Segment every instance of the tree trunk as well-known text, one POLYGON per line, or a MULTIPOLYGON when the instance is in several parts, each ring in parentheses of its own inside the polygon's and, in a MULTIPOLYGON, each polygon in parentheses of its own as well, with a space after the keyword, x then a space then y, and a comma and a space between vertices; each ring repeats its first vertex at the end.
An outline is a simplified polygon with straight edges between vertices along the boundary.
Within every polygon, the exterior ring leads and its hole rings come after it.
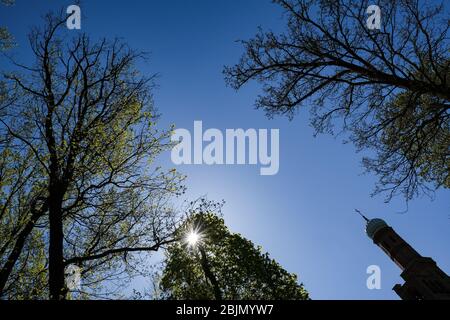
POLYGON ((63 232, 62 209, 62 196, 58 188, 51 188, 49 203, 49 218, 50 228, 49 251, 49 287, 50 299, 55 300, 65 300, 65 287, 64 265, 63 244, 63 232))
POLYGON ((209 265, 206 254, 204 250, 201 246, 199 246, 199 250, 201 255, 201 265, 205 275, 208 280, 209 280, 213 287, 215 299, 218 300, 222 300, 222 293, 219 286, 218 282, 209 265))
POLYGON ((31 232, 40 216, 39 214, 34 214, 19 234, 13 248, 8 257, 7 260, 0 271, 0 297, 4 296, 4 290, 8 279, 21 253, 27 238, 31 232))

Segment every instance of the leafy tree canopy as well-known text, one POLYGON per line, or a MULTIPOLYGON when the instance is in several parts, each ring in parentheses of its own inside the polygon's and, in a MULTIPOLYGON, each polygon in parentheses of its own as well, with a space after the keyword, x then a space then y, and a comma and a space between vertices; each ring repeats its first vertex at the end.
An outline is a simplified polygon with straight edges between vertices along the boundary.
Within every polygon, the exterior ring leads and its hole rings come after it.
POLYGON ((192 210, 190 215, 177 231, 179 239, 185 240, 170 245, 166 253, 166 260, 160 284, 164 297, 173 299, 308 299, 308 294, 303 285, 298 283, 296 275, 288 272, 258 246, 254 245, 251 241, 238 234, 230 232, 220 214, 221 204, 206 201, 202 200, 199 206, 192 210), (194 232, 199 236, 197 243, 190 243, 187 238, 194 232))

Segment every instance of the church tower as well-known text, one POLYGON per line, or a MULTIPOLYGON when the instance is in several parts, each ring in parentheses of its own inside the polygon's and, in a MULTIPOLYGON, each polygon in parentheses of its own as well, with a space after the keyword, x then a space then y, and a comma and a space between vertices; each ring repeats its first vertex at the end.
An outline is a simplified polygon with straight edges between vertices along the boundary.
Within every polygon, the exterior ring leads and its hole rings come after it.
POLYGON ((361 214, 366 221, 366 232, 369 238, 387 254, 397 265, 402 270, 401 277, 405 280, 405 284, 397 284, 392 288, 403 300, 450 300, 450 277, 443 271, 439 268, 434 260, 428 257, 423 257, 402 238, 382 219, 368 219, 361 214))

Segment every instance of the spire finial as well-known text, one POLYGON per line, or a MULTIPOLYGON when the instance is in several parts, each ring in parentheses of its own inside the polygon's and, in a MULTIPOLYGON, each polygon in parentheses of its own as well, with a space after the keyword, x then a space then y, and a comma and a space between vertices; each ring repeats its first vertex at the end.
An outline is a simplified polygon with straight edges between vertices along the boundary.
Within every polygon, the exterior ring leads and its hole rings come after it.
POLYGON ((367 222, 369 222, 369 220, 360 210, 356 209, 354 210, 367 222))

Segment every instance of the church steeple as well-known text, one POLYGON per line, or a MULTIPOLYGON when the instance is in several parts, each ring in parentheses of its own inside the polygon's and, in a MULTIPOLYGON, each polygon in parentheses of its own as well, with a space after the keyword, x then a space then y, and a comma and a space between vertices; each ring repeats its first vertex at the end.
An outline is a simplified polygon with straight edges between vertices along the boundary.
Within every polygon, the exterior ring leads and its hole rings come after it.
POLYGON ((433 259, 427 257, 423 257, 415 250, 388 225, 384 220, 376 218, 374 219, 369 219, 363 215, 360 211, 355 209, 366 221, 366 232, 369 238, 387 254, 402 270, 401 276, 405 281, 404 285, 396 284, 393 289, 402 299, 411 300, 450 300, 450 277, 438 267, 433 259))
POLYGON ((360 210, 356 209, 355 210, 368 224, 369 220, 360 210))

